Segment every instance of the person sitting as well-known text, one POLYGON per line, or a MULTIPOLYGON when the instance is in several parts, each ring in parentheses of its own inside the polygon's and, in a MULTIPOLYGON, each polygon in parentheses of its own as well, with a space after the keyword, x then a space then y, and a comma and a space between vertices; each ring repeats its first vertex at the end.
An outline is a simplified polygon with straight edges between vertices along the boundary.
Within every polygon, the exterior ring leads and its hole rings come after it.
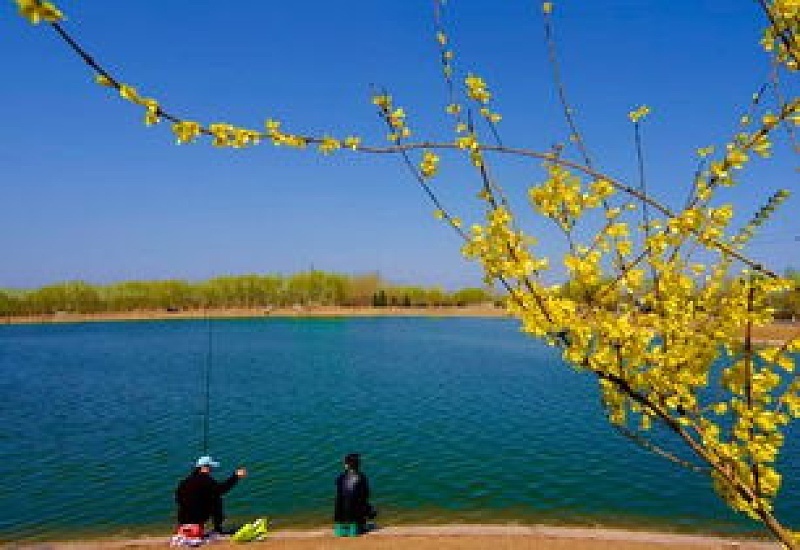
POLYGON ((198 532, 202 538, 205 523, 211 519, 214 532, 222 534, 231 534, 223 528, 224 515, 223 511, 222 496, 235 486, 240 479, 246 477, 247 473, 245 468, 239 467, 229 478, 222 482, 216 481, 211 475, 212 469, 219 467, 219 463, 214 461, 210 456, 202 456, 196 462, 195 466, 190 474, 180 482, 175 492, 175 498, 178 508, 177 515, 180 526, 198 525, 200 529, 191 529, 194 533, 198 532))
POLYGON ((359 454, 351 453, 344 458, 344 471, 336 479, 336 495, 334 515, 334 535, 339 536, 355 536, 367 532, 367 520, 375 518, 375 513, 369 503, 370 492, 368 479, 360 470, 360 458, 359 454))

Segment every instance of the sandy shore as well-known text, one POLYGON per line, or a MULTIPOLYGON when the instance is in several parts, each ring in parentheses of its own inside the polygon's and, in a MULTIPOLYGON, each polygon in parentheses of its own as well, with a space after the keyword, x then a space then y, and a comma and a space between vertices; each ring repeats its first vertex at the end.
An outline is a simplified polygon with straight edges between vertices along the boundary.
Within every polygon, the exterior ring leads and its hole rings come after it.
POLYGON ((263 318, 267 317, 288 318, 372 317, 397 316, 416 317, 420 316, 441 317, 503 317, 507 315, 504 309, 487 306, 463 307, 388 307, 376 308, 370 307, 312 306, 304 307, 270 308, 230 308, 205 310, 157 311, 110 312, 87 314, 68 313, 64 312, 54 314, 6 317, 0 322, 8 324, 66 323, 102 321, 158 320, 181 319, 198 319, 263 318))
POLYGON ((777 343, 782 343, 791 339, 800 337, 800 322, 785 322, 781 323, 777 323, 764 327, 756 327, 753 332, 756 339, 762 342, 777 343))
MULTIPOLYGON (((329 529, 299 531, 283 530, 273 532, 266 541, 250 543, 247 547, 288 550, 337 550, 341 549, 400 550, 534 550, 708 550, 713 549, 770 550, 780 548, 777 543, 729 539, 709 536, 630 531, 600 528, 575 528, 569 527, 502 525, 443 525, 439 526, 409 526, 387 527, 355 539, 334 538, 329 529)), ((98 548, 150 548, 167 546, 169 536, 149 537, 120 540, 58 542, 11 546, 18 548, 65 550, 86 550, 98 548)), ((229 542, 216 541, 206 547, 224 549, 242 547, 229 542)))

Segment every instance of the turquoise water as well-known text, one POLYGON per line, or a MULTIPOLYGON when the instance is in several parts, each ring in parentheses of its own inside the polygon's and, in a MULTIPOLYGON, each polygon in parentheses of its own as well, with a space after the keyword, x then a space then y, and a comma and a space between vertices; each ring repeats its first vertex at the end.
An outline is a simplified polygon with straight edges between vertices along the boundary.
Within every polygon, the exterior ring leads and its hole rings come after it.
MULTIPOLYGON (((213 320, 210 436, 211 450, 226 474, 241 462, 251 473, 226 499, 229 515, 242 520, 268 514, 278 527, 326 524, 331 513, 333 481, 344 453, 361 452, 383 524, 410 522, 540 522, 585 525, 597 524, 745 535, 760 532, 758 525, 728 510, 711 491, 705 479, 638 448, 614 431, 603 419, 593 378, 564 367, 556 352, 520 334, 514 321, 501 319, 370 318, 304 320, 299 319, 213 320)), ((203 376, 208 340, 206 320, 0 327, 0 540, 166 531, 173 522, 172 490, 199 453, 202 438, 203 376)), ((789 525, 800 526, 800 444, 796 431, 787 437, 784 491, 776 511, 789 525)))

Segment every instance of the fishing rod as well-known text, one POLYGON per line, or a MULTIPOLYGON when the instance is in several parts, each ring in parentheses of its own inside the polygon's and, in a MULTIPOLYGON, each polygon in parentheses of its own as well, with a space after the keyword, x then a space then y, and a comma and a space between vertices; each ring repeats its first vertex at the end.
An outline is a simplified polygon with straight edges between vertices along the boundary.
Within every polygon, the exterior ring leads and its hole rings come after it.
POLYGON ((213 343, 212 320, 207 308, 206 309, 207 335, 207 346, 203 372, 203 380, 204 398, 202 418, 202 455, 208 455, 209 440, 210 408, 210 387, 212 364, 212 347, 213 343))

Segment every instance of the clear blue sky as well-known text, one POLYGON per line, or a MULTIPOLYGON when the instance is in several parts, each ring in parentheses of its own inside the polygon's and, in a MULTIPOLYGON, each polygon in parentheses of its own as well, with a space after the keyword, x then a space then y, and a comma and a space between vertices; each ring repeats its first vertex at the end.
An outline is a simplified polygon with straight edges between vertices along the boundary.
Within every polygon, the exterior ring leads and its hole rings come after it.
MULTIPOLYGON (((460 257, 458 237, 430 215, 432 210, 397 158, 338 153, 330 157, 264 146, 246 150, 216 150, 206 143, 178 147, 166 125, 146 129, 141 122, 141 111, 91 82, 91 74, 48 28, 29 26, 7 1, 0 4, 0 44, 3 84, 0 88, 2 212, 0 219, 0 287, 30 287, 74 278, 99 283, 130 279, 181 278, 196 280, 218 275, 257 272, 289 273, 310 268, 356 273, 376 270, 392 281, 443 285, 449 288, 480 283, 479 272, 460 257)), ((66 27, 116 76, 158 99, 173 113, 207 122, 222 121, 258 127, 274 116, 299 133, 354 133, 380 144, 385 133, 369 101, 371 83, 387 87, 406 110, 418 136, 450 138, 428 0, 277 1, 243 0, 236 2, 155 0, 86 2, 66 0, 57 3, 69 17, 66 27)), ((722 0, 566 0, 556 3, 556 19, 567 88, 591 150, 604 172, 626 179, 636 173, 628 111, 645 102, 654 110, 645 127, 649 184, 668 204, 679 204, 691 178, 696 147, 721 143, 734 132, 741 109, 768 74, 767 58, 757 44, 764 21, 755 2, 722 0)), ((549 76, 538 1, 450 0, 449 19, 459 68, 484 75, 496 96, 505 143, 542 150, 567 136, 549 76)), ((799 196, 791 198, 751 253, 779 270, 800 266, 799 196)), ((782 186, 797 191, 796 161, 784 146, 776 163, 755 162, 741 186, 724 197, 743 205, 742 220, 762 197, 782 186)), ((480 206, 472 200, 477 183, 459 159, 446 157, 435 185, 464 220, 473 219, 480 206)), ((516 195, 542 176, 537 164, 514 161, 498 167, 504 184, 516 195)), ((540 251, 549 251, 553 230, 540 229, 546 238, 540 251)))

